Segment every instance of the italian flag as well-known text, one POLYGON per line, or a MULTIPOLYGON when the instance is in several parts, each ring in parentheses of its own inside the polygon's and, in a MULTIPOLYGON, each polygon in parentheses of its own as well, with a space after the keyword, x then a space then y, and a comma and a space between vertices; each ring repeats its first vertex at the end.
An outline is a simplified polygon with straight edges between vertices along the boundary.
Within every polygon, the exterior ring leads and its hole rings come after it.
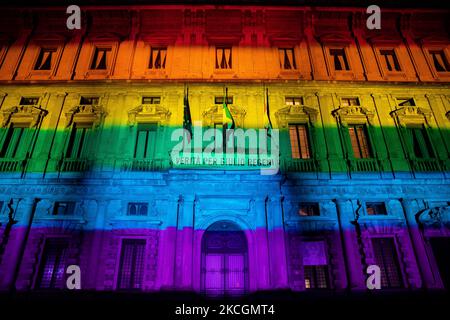
POLYGON ((223 118, 222 120, 224 129, 234 129, 235 127, 235 123, 231 113, 227 105, 227 94, 228 90, 226 87, 225 91, 225 95, 223 101, 223 118))

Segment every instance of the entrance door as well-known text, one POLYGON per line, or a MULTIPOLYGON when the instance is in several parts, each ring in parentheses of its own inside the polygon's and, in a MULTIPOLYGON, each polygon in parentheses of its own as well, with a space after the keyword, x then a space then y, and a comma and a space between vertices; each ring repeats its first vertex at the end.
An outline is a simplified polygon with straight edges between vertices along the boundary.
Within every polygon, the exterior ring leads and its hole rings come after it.
POLYGON ((450 237, 436 237, 430 239, 431 246, 439 269, 439 271, 443 284, 448 291, 450 291, 450 257, 449 253, 450 251, 450 237))
POLYGON ((204 293, 210 296, 238 296, 246 293, 248 289, 248 255, 247 244, 244 232, 237 227, 234 223, 226 221, 214 223, 205 233, 202 240, 202 289, 204 293))

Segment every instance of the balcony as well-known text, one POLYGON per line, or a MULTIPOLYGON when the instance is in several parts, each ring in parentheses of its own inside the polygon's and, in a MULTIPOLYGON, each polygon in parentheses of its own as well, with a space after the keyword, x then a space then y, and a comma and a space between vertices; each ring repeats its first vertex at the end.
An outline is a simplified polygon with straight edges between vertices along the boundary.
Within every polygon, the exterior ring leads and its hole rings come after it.
POLYGON ((379 170, 379 166, 377 160, 378 159, 367 158, 363 158, 365 159, 352 159, 348 160, 349 164, 349 167, 352 172, 378 172, 379 170))
POLYGON ((435 172, 440 171, 444 169, 439 160, 437 159, 410 159, 410 162, 412 167, 414 171, 419 172, 435 172))
POLYGON ((61 162, 59 169, 60 172, 82 172, 87 171, 91 169, 92 161, 85 159, 63 159, 61 162))
POLYGON ((122 171, 129 171, 142 172, 155 171, 162 170, 164 166, 164 161, 161 159, 130 159, 124 161, 121 167, 122 171))
POLYGON ((24 165, 24 159, 8 158, 4 158, 0 159, 0 172, 16 172, 21 171, 24 165))
POLYGON ((318 169, 317 161, 314 159, 294 159, 290 158, 292 159, 285 159, 283 162, 283 169, 288 172, 316 172, 318 169))

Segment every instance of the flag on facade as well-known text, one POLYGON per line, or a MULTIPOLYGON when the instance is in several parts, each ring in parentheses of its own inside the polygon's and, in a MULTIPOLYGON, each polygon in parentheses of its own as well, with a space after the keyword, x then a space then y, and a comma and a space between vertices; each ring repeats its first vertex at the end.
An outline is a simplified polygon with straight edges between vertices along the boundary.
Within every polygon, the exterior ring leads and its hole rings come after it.
POLYGON ((227 105, 228 100, 227 102, 228 97, 227 94, 228 90, 226 87, 225 91, 225 95, 223 101, 223 125, 224 129, 234 129, 235 127, 235 122, 231 113, 227 105))
POLYGON ((188 87, 185 92, 184 99, 184 111, 183 124, 183 128, 189 132, 190 134, 190 138, 192 138, 192 121, 189 103, 188 92, 188 87))
POLYGON ((268 132, 273 129, 273 128, 270 116, 269 101, 268 88, 266 88, 266 96, 264 109, 266 117, 265 120, 265 126, 264 126, 267 130, 268 132))

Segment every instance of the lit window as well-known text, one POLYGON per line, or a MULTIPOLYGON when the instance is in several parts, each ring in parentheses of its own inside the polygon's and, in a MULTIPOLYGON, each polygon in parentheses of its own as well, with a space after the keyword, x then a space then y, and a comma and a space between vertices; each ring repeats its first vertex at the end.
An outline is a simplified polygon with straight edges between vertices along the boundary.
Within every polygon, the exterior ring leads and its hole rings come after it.
POLYGON ((53 215, 62 216, 73 215, 74 213, 75 206, 75 202, 55 202, 55 204, 53 210, 53 215))
POLYGON ((389 71, 401 71, 399 63, 396 55, 394 50, 380 50, 380 54, 385 64, 386 69, 389 71))
POLYGON ((231 69, 232 67, 232 48, 230 47, 216 47, 216 60, 215 65, 216 69, 231 69))
POLYGON ((343 49, 330 49, 330 53, 334 67, 335 70, 338 71, 346 70, 350 70, 350 69, 347 58, 345 52, 346 51, 342 48, 343 49))
POLYGON ((402 281, 402 277, 400 269, 399 262, 395 245, 393 238, 373 238, 372 242, 376 264, 380 267, 381 275, 381 288, 398 288, 403 286, 402 281))
POLYGON ((430 51, 430 54, 432 58, 433 64, 437 72, 449 72, 450 70, 450 66, 443 50, 439 50, 441 51, 430 51))
POLYGON ((81 105, 98 105, 99 103, 99 98, 97 97, 81 97, 80 102, 81 105))
POLYGON ((142 104, 160 104, 161 98, 158 96, 144 96, 146 97, 142 97, 142 104))
POLYGON ((342 105, 343 107, 354 106, 358 106, 360 105, 359 100, 358 98, 343 98, 341 99, 342 105))
POLYGON ((415 102, 413 98, 396 98, 397 102, 399 106, 415 106, 415 102))
POLYGON ((305 289, 326 289, 330 288, 329 274, 328 267, 326 249, 326 245, 324 241, 304 241, 301 246, 301 252, 303 259, 304 273, 305 289))
POLYGON ((301 97, 285 97, 285 104, 288 105, 303 105, 303 98, 301 97))
POLYGON ((64 279, 66 266, 67 262, 68 240, 63 238, 48 238, 45 242, 43 253, 41 257, 40 268, 37 283, 37 287, 43 289, 62 289, 65 287, 65 283, 64 279))
POLYGON ((56 49, 46 49, 42 48, 39 53, 38 58, 36 61, 34 69, 37 70, 51 70, 53 57, 56 51, 56 49))
MULTIPOLYGON (((224 97, 222 96, 218 96, 214 98, 214 104, 221 105, 223 105, 224 99, 224 97)), ((228 96, 226 101, 227 103, 227 105, 229 105, 233 104, 233 97, 228 96)))
POLYGON ((280 48, 279 50, 278 48, 281 69, 287 70, 296 69, 296 65, 294 53, 294 49, 292 48, 280 48))
POLYGON ((167 50, 167 48, 163 47, 165 48, 151 48, 151 52, 149 64, 149 68, 152 69, 164 69, 166 64, 167 50))
POLYGON ((106 70, 108 66, 109 61, 111 52, 111 48, 95 48, 95 50, 91 66, 91 69, 98 70, 106 70))
POLYGON ((301 216, 318 216, 320 215, 318 203, 302 203, 301 205, 300 203, 298 214, 301 216))
POLYGON ((149 159, 153 158, 154 153, 155 149, 157 130, 157 125, 153 123, 143 123, 138 125, 137 132, 135 149, 134 156, 135 159, 149 159))
POLYGON ((39 101, 39 98, 37 97, 22 97, 20 101, 20 105, 37 105, 39 101))
POLYGON ((385 205, 383 202, 367 202, 366 205, 366 210, 368 215, 387 215, 387 213, 385 205))
POLYGON ((365 125, 352 125, 348 127, 348 128, 353 154, 355 158, 371 158, 371 153, 370 149, 365 125))
POLYGON ((146 203, 130 203, 128 204, 128 208, 127 215, 130 216, 147 216, 148 212, 148 204, 146 203))
POLYGON ((138 290, 142 289, 142 285, 144 272, 145 248, 145 240, 137 239, 125 239, 122 241, 122 245, 118 279, 118 289, 138 290))
POLYGON ((291 150, 292 158, 297 159, 307 159, 311 158, 311 154, 310 147, 308 131, 307 125, 303 124, 289 124, 289 133, 291 146, 291 150))

